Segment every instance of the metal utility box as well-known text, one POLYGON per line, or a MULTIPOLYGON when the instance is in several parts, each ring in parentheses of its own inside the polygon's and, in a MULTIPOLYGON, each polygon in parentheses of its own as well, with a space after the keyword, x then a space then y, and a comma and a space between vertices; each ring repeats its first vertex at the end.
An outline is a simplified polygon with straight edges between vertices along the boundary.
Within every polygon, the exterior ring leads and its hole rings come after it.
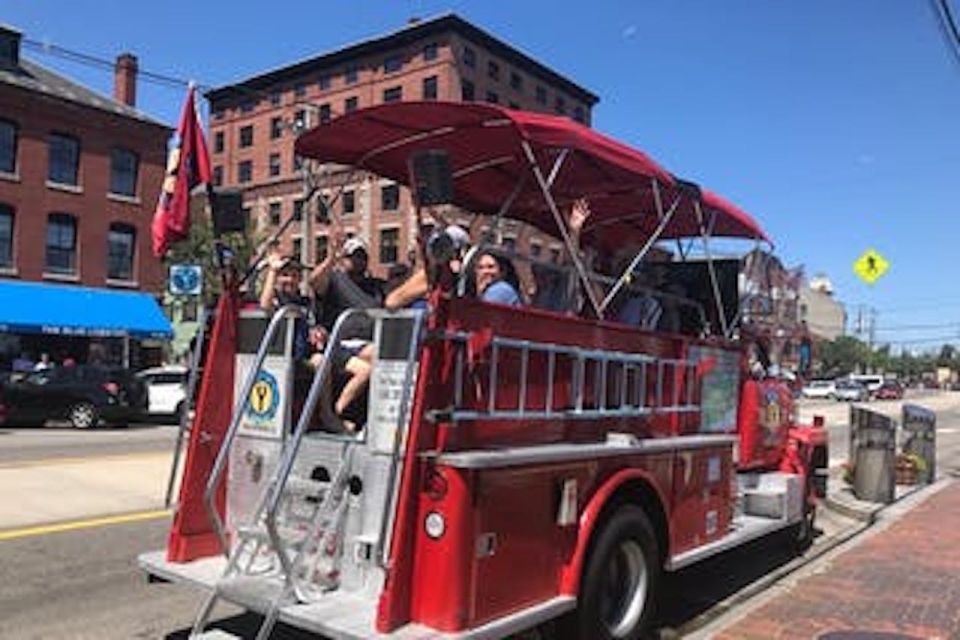
POLYGON ((904 404, 902 410, 902 420, 901 449, 902 453, 916 455, 926 464, 918 470, 917 475, 918 482, 922 484, 931 484, 936 476, 936 413, 918 405, 904 404))
POLYGON ((895 492, 896 425, 893 419, 860 406, 852 406, 850 416, 850 459, 854 468, 854 478, 853 489, 857 499, 888 504, 894 502, 895 492))

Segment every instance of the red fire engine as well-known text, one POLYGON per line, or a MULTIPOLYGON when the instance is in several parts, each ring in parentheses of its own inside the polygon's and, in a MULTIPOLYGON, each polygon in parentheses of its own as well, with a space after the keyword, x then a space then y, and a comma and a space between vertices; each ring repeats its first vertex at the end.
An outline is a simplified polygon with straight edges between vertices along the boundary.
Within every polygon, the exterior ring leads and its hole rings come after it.
POLYGON ((330 356, 316 372, 305 399, 294 400, 290 347, 301 308, 284 307, 271 317, 241 310, 232 290, 220 302, 208 350, 177 508, 166 549, 142 554, 140 564, 152 577, 194 585, 208 591, 192 637, 227 637, 208 627, 213 605, 224 600, 264 615, 258 638, 268 638, 277 620, 331 638, 501 638, 551 620, 571 638, 637 638, 649 623, 662 575, 776 531, 792 529, 799 539, 810 537, 816 499, 824 493, 825 436, 819 425, 798 425, 787 386, 750 366, 754 337, 738 321, 736 261, 714 259, 709 246, 715 237, 766 240, 755 220, 732 204, 673 176, 643 153, 567 119, 476 104, 400 103, 359 110, 314 129, 297 139, 297 154, 410 185, 422 205, 440 191, 461 211, 520 220, 565 240, 583 310, 576 314, 484 302, 467 294, 466 279, 481 248, 470 249, 459 272, 434 255, 426 309, 397 311, 356 309, 344 312, 330 334, 328 357, 345 323, 359 315, 373 324, 374 359, 365 426, 355 435, 311 430, 311 419, 333 366, 330 356), (698 330, 651 331, 612 321, 609 310, 636 285, 631 276, 651 249, 669 242, 678 252, 662 266, 683 283, 698 330), (638 249, 622 274, 599 287, 582 250, 603 257, 625 247, 638 249), (563 211, 583 197, 592 210, 576 247, 563 211), (704 251, 693 258, 693 241, 704 251))

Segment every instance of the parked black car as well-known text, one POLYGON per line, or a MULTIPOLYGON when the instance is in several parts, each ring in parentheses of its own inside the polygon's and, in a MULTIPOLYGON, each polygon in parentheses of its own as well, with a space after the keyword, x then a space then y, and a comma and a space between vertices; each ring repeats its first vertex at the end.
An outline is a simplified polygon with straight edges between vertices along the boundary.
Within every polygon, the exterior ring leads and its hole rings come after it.
POLYGON ((21 380, 8 382, 0 389, 0 403, 5 409, 5 423, 11 425, 42 424, 48 420, 67 419, 76 428, 94 427, 101 423, 124 424, 143 415, 146 409, 147 397, 145 385, 126 369, 79 365, 67 367, 59 367, 31 373, 21 380))

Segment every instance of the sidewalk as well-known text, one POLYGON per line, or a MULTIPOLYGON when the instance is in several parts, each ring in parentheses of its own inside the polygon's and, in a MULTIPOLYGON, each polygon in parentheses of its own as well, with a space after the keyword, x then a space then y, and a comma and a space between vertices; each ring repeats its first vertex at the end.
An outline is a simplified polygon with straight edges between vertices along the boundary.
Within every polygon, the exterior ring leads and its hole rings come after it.
POLYGON ((728 640, 808 639, 827 638, 838 640, 870 637, 864 632, 874 632, 904 635, 871 637, 933 639, 960 638, 960 482, 950 480, 940 489, 914 506, 909 498, 881 513, 879 521, 869 532, 832 552, 789 579, 775 586, 762 600, 736 619, 728 621, 726 616, 712 625, 706 637, 728 640))
POLYGON ((164 496, 172 458, 172 452, 159 453, 141 453, 0 465, 0 531, 32 525, 62 522, 83 518, 127 513, 151 509, 162 509, 164 496))

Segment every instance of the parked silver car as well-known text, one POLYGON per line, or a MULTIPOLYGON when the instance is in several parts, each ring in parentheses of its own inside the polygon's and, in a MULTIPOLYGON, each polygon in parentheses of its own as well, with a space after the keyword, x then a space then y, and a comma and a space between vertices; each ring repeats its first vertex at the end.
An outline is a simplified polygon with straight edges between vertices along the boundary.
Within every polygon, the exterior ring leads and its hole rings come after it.
POLYGON ((835 387, 834 396, 837 401, 852 401, 856 402, 869 400, 870 394, 866 386, 859 382, 848 380, 837 380, 835 387))

